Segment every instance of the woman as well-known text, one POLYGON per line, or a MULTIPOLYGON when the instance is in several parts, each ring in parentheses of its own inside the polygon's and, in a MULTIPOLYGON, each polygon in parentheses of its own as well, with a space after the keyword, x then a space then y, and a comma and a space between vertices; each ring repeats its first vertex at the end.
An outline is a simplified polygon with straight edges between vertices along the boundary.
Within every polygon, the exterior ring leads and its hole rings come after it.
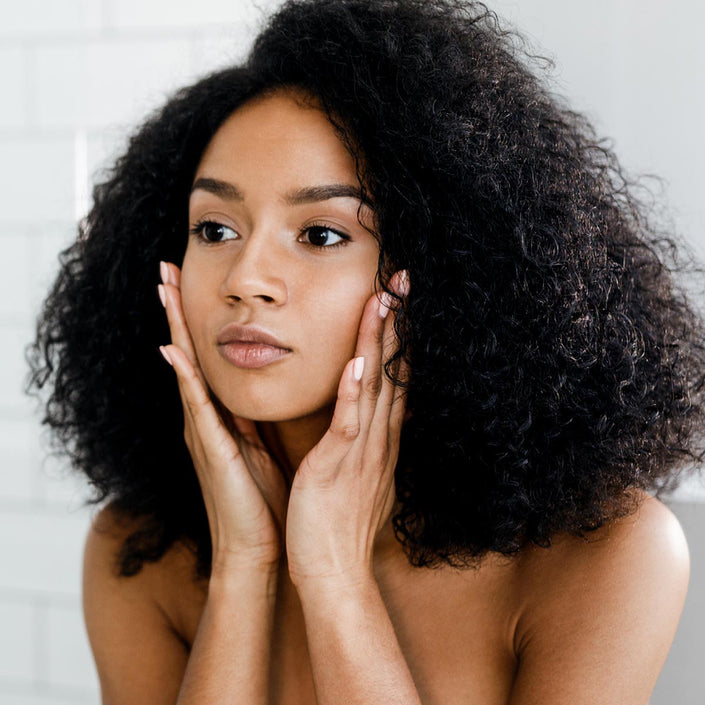
POLYGON ((52 386, 45 417, 104 502, 86 542, 84 613, 106 703, 483 703, 647 703, 677 626, 688 581, 688 551, 676 520, 653 495, 671 484, 684 460, 702 460, 705 325, 671 278, 662 236, 633 197, 613 155, 599 144, 585 120, 561 106, 523 65, 510 39, 483 5, 445 0, 298 0, 280 8, 257 40, 245 65, 214 74, 179 93, 137 133, 107 182, 97 187, 92 210, 45 305, 34 349, 34 387, 52 386))

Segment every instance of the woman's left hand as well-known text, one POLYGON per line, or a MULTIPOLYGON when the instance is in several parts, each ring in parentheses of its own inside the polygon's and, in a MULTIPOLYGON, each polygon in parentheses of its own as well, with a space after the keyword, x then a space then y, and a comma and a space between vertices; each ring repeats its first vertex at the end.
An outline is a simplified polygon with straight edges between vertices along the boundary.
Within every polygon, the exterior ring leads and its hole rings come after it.
MULTIPOLYGON (((389 519, 395 500, 394 470, 398 459, 401 430, 405 412, 405 392, 386 377, 383 366, 397 348, 397 341, 393 327, 394 313, 374 294, 366 304, 360 325, 355 356, 345 367, 339 384, 337 400, 330 427, 324 436, 302 461, 294 477, 289 500, 286 527, 286 546, 290 578, 298 588, 303 582, 330 579, 352 583, 373 577, 373 549, 376 536, 389 519), (355 360, 365 358, 361 381, 354 378, 355 360)), ((407 272, 396 272, 389 287, 403 297, 408 291, 407 272)), ((396 369, 397 377, 405 382, 408 378, 408 365, 402 360, 396 369)), ((383 296, 391 304, 391 297, 383 296)))

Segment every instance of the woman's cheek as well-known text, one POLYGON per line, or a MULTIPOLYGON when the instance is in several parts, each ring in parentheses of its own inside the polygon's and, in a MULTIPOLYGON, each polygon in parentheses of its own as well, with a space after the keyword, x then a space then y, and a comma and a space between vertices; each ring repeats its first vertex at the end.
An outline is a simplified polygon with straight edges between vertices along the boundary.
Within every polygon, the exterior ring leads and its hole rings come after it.
POLYGON ((194 291, 189 277, 182 274, 181 287, 181 299, 185 322, 193 343, 196 355, 200 362, 204 361, 206 352, 205 348, 206 340, 205 329, 206 320, 203 312, 208 310, 199 302, 197 294, 194 291))
POLYGON ((328 341, 328 345, 335 340, 335 355, 344 367, 348 359, 354 355, 365 302, 360 296, 352 300, 349 295, 340 299, 347 302, 347 305, 334 307, 329 311, 326 322, 322 328, 322 341, 328 341), (334 330, 337 334, 333 335, 334 330))

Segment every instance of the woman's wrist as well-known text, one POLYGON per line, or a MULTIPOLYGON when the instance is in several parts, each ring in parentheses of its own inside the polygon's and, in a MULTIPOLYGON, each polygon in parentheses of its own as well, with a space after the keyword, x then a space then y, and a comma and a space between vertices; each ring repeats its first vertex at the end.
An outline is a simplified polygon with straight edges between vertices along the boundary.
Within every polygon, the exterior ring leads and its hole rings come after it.
POLYGON ((303 606, 308 602, 317 603, 323 606, 328 601, 336 602, 341 600, 350 601, 357 601, 366 599, 370 594, 379 593, 379 588, 372 569, 360 568, 362 569, 322 575, 291 576, 303 606))
POLYGON ((241 594, 248 591, 256 595, 275 597, 279 567, 279 561, 266 561, 242 554, 232 555, 225 557, 218 557, 213 559, 209 585, 209 594, 226 595, 234 593, 241 594))

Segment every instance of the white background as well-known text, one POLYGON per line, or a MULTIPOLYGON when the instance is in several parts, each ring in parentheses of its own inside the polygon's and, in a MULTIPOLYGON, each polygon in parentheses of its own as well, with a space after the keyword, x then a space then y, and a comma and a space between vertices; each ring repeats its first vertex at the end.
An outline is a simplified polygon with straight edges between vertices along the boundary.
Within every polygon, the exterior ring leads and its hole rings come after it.
MULTIPOLYGON (((83 628, 80 607, 81 552, 90 512, 81 506, 85 491, 80 480, 67 477, 64 463, 47 457, 33 404, 22 395, 25 366, 22 350, 31 337, 38 306, 55 272, 57 251, 74 237, 76 219, 86 212, 93 177, 118 153, 129 130, 174 89, 243 56, 261 15, 250 1, 201 0, 187 3, 145 0, 0 0, 0 245, 3 256, 0 283, 0 605, 0 701, 8 705, 53 705, 98 702, 97 683, 83 628)), ((609 136, 629 171, 657 173, 665 180, 658 197, 670 207, 671 218, 696 250, 705 258, 705 139, 701 127, 705 113, 705 43, 701 42, 705 11, 695 0, 593 0, 590 4, 564 0, 500 0, 490 5, 524 32, 537 53, 555 58, 554 89, 591 117, 601 135, 609 136)), ((703 680, 686 672, 680 657, 666 668, 652 704, 671 704, 675 693, 696 692, 703 680)), ((690 504, 705 500, 703 484, 691 483, 678 496, 690 504)), ((703 639, 682 651, 703 653, 703 639)), ((702 635, 705 619, 700 611, 698 634, 702 635)))

